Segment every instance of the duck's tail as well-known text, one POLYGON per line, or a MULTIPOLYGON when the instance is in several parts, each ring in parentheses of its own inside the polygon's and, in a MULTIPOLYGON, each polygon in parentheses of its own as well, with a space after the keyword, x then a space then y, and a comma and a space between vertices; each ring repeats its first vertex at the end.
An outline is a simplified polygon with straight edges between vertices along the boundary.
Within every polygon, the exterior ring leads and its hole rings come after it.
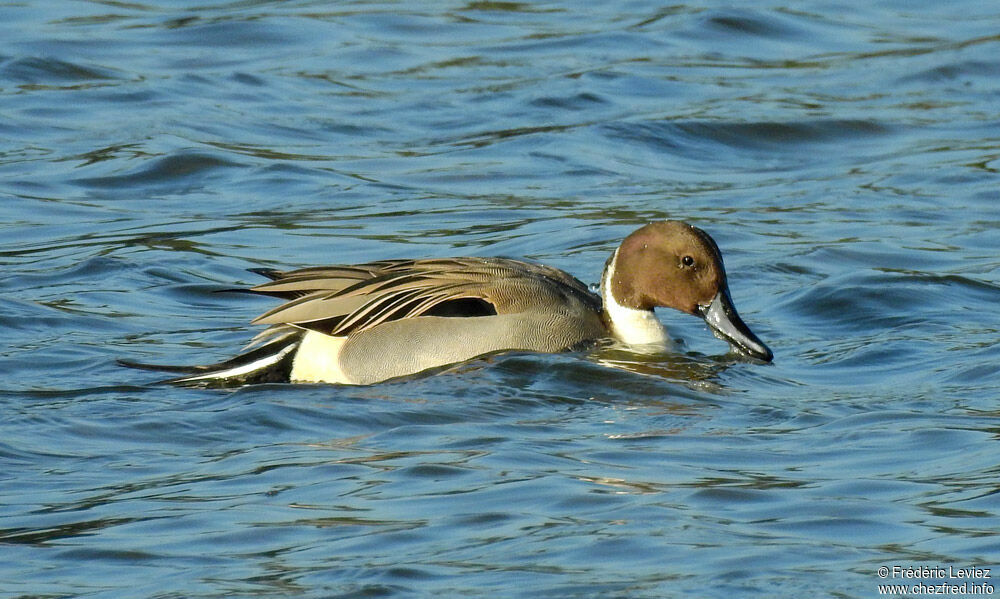
POLYGON ((267 339, 258 338, 248 346, 249 350, 228 360, 216 364, 197 366, 177 366, 140 363, 122 359, 117 360, 118 364, 128 367, 165 372, 184 373, 182 376, 161 381, 161 383, 198 387, 234 387, 253 384, 289 382, 294 358, 302 338, 301 331, 288 327, 281 327, 282 330, 271 330, 265 331, 267 339))

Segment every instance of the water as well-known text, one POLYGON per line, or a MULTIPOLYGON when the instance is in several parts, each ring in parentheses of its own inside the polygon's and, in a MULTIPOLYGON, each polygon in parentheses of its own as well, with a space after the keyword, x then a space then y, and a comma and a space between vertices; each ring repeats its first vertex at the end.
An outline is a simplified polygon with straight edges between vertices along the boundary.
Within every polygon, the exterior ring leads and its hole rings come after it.
POLYGON ((946 582, 938 577, 881 579, 881 566, 989 567, 1000 562, 1000 453, 998 447, 1000 224, 1000 9, 988 2, 796 3, 735 8, 725 3, 538 3, 112 2, 30 1, 0 5, 0 371, 0 595, 36 597, 875 597, 880 583, 946 582), (622 353, 498 356, 434 376, 361 388, 273 385, 223 392, 156 386, 157 375, 116 367, 115 357, 172 364, 227 358, 254 334, 247 322, 273 303, 213 291, 260 281, 246 268, 299 266, 400 257, 503 255, 538 259, 596 283, 605 259, 623 236, 646 220, 683 218, 712 232, 725 253, 733 298, 743 317, 777 354, 773 366, 731 363, 699 320, 673 313, 660 314, 682 349, 666 362, 622 353))

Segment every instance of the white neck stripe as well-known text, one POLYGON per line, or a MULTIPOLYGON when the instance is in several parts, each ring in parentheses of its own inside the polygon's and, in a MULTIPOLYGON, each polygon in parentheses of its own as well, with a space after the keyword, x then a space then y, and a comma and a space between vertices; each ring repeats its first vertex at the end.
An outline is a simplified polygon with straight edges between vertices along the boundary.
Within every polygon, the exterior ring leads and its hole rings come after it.
POLYGON ((667 333, 652 310, 646 310, 636 309, 621 305, 613 295, 612 282, 614 277, 618 254, 617 248, 604 272, 601 283, 601 290, 604 308, 611 330, 615 338, 629 345, 648 345, 655 346, 658 350, 666 347, 669 340, 667 333))

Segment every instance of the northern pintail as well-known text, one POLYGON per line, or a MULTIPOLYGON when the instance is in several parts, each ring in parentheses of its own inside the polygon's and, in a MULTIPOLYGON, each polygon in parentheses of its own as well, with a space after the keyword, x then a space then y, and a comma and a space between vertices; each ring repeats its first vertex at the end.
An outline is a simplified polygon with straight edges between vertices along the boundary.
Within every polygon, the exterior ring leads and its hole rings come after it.
POLYGON ((729 343, 733 352, 768 363, 774 354, 740 319, 731 300, 721 254, 715 241, 703 230, 677 220, 650 223, 630 234, 606 261, 598 296, 565 271, 535 263, 507 258, 470 258, 391 260, 286 271, 254 269, 271 281, 243 290, 286 300, 252 322, 271 326, 256 337, 245 352, 228 361, 208 366, 156 368, 188 373, 169 382, 189 385, 222 386, 269 382, 320 382, 346 384, 371 384, 503 351, 558 352, 610 337, 641 351, 662 350, 670 339, 652 310, 665 306, 703 318, 714 334, 729 343))

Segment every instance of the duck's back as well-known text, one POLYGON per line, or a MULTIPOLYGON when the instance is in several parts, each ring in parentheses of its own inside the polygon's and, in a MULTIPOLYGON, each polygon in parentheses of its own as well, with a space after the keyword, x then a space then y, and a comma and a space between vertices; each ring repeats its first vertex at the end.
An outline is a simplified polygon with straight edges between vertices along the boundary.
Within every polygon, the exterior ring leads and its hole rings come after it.
POLYGON ((285 273, 270 271, 262 273, 275 279, 252 290, 290 300, 261 316, 255 322, 284 327, 289 325, 306 329, 292 373, 292 380, 324 380, 315 371, 331 369, 331 352, 336 353, 336 382, 371 383, 467 360, 481 355, 510 350, 553 352, 606 336, 599 297, 591 293, 583 283, 563 271, 530 262, 501 258, 459 258, 445 259, 383 261, 360 265, 305 269, 285 273))

